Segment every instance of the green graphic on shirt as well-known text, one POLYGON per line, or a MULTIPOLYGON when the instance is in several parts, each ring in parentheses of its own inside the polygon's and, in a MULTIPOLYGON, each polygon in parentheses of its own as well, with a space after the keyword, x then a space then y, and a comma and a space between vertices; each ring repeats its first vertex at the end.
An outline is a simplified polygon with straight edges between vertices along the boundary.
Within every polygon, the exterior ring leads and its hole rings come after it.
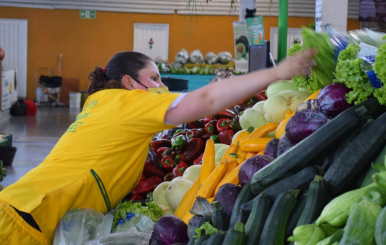
POLYGON ((76 132, 76 128, 84 123, 79 121, 86 118, 90 115, 90 112, 84 113, 87 109, 93 110, 92 109, 99 104, 97 100, 92 100, 94 101, 91 101, 86 105, 82 111, 76 118, 75 122, 72 124, 70 126, 66 132, 63 134, 72 133, 76 132))

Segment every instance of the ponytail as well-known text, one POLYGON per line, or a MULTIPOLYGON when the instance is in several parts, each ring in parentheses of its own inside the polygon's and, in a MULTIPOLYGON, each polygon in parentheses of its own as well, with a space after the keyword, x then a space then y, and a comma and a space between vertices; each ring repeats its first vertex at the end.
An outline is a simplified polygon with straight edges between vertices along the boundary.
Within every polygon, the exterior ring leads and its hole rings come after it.
POLYGON ((106 69, 101 67, 97 66, 93 72, 89 73, 89 77, 88 77, 91 82, 87 91, 88 95, 90 95, 98 91, 106 89, 124 89, 124 87, 121 82, 114 80, 109 80, 106 74, 106 69))

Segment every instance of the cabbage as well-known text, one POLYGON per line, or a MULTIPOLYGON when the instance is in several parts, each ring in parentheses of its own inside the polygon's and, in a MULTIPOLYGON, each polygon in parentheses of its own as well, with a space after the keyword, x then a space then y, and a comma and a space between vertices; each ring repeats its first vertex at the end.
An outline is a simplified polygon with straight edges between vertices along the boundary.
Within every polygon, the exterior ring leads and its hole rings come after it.
POLYGON ((275 82, 274 82, 269 85, 266 92, 267 97, 269 98, 281 92, 286 90, 290 90, 299 91, 299 90, 293 82, 289 80, 280 80, 275 82))
POLYGON ((250 108, 246 110, 245 110, 243 114, 240 118, 239 120, 241 128, 243 129, 247 129, 250 127, 258 128, 268 123, 267 122, 267 121, 265 117, 264 118, 264 114, 260 109, 256 109, 250 108))
POLYGON ((178 243, 186 243, 189 241, 187 233, 187 226, 182 220, 175 216, 168 215, 160 218, 155 224, 153 234, 154 238, 158 245, 170 245, 178 243))
POLYGON ((241 190, 241 187, 237 185, 229 183, 228 183, 221 186, 216 194, 214 200, 212 201, 218 201, 225 212, 227 212, 228 216, 231 217, 232 212, 234 204, 241 190))
POLYGON ((242 187, 251 179, 254 174, 262 168, 267 165, 272 161, 274 160, 274 158, 269 156, 263 155, 258 155, 251 158, 250 158, 243 163, 240 168, 238 176, 239 176, 239 182, 242 187))

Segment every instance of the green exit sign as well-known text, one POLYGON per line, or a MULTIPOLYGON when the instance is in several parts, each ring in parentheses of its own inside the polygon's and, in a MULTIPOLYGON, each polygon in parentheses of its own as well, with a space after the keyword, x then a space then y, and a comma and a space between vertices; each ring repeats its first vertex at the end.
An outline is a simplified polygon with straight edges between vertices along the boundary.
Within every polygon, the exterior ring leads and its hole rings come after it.
POLYGON ((80 10, 80 18, 83 19, 95 19, 96 17, 96 11, 84 10, 80 10))

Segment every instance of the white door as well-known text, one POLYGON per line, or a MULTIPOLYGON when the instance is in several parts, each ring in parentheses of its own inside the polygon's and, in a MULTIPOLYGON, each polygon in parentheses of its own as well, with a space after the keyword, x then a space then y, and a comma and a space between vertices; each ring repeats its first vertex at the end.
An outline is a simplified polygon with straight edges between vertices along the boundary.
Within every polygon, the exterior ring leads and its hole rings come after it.
POLYGON ((141 53, 145 54, 154 60, 156 57, 160 56, 164 58, 164 59, 168 59, 169 32, 169 24, 154 24, 138 23, 134 23, 134 45, 133 50, 141 53))
POLYGON ((27 49, 28 27, 28 20, 20 19, 0 19, 0 47, 5 51, 5 56, 3 62, 3 68, 8 69, 17 68, 17 82, 16 87, 18 97, 27 97, 27 49))

